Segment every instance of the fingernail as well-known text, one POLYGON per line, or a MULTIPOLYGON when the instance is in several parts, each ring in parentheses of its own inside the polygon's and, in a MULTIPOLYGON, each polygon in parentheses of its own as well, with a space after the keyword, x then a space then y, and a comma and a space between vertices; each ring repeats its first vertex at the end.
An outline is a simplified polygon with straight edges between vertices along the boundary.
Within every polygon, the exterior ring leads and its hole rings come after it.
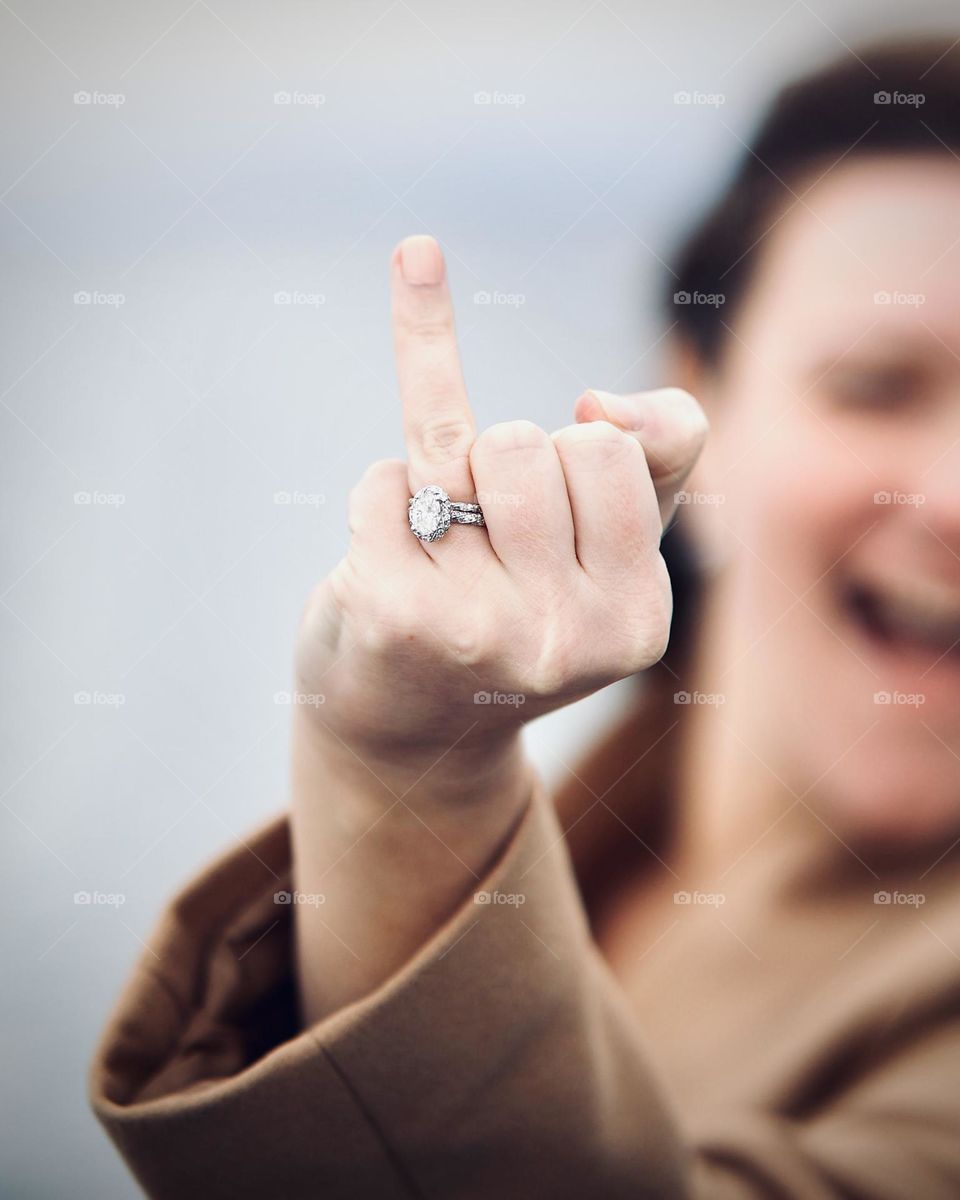
POLYGON ((644 402, 639 398, 632 396, 623 396, 590 389, 590 393, 600 406, 608 419, 625 430, 636 431, 642 428, 646 415, 644 402))
POLYGON ((438 243, 429 235, 415 235, 406 238, 400 245, 400 262, 401 270, 405 283, 416 286, 438 285, 443 279, 444 269, 443 257, 438 243))

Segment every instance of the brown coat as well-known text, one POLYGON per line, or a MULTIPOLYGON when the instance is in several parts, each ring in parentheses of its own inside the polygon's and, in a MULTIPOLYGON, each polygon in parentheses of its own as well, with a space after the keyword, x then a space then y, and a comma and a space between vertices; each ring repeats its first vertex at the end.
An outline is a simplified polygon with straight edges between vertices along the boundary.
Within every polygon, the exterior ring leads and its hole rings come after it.
POLYGON ((510 844, 479 890, 524 902, 466 902, 405 967, 373 994, 306 1030, 297 1026, 291 958, 291 908, 274 903, 274 893, 289 886, 290 850, 286 821, 277 821, 206 870, 166 910, 111 1017, 92 1067, 92 1096, 97 1115, 151 1197, 303 1200, 366 1197, 462 1199, 508 1197, 754 1200, 958 1200, 960 1189, 960 867, 958 852, 864 870, 798 805, 739 869, 722 906, 679 902, 661 934, 638 949, 628 988, 613 978, 588 923, 616 865, 611 832, 650 858, 640 817, 624 840, 624 798, 637 795, 635 725, 628 721, 560 800, 567 840, 541 787, 510 844), (882 892, 924 896, 922 906, 874 902, 882 892))

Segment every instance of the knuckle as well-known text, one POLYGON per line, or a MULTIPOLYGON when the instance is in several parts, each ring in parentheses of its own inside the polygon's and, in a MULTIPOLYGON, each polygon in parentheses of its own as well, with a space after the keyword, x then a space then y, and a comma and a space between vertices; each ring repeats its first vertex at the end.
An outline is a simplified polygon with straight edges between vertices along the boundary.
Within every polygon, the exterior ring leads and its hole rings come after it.
POLYGON ((359 493, 374 489, 381 484, 392 483, 398 475, 405 474, 406 466, 404 462, 397 458, 376 460, 369 464, 353 488, 353 493, 359 493))
POLYGON ((709 422, 703 408, 693 395, 685 390, 677 387, 663 388, 659 393, 672 417, 678 421, 683 428, 685 439, 692 444, 702 442, 709 430, 709 422))
POLYGON ((474 440, 474 431, 469 421, 458 414, 440 414, 423 422, 418 432, 418 441, 424 456, 429 463, 445 463, 468 455, 474 440))
POLYGON ((625 479, 634 479, 648 470, 645 452, 637 439, 607 422, 598 421, 568 428, 554 436, 557 452, 566 473, 579 472, 601 475, 606 487, 618 486, 625 479))
POLYGON ((402 322, 403 332, 410 338, 423 345, 444 345, 455 338, 455 329, 452 313, 447 310, 436 312, 422 312, 406 317, 402 322))
POLYGON ((620 460, 628 456, 642 455, 642 448, 637 440, 608 421, 594 421, 566 427, 555 434, 554 439, 560 453, 598 461, 604 464, 620 460))
POLYGON ((363 515, 370 507, 375 507, 376 497, 388 487, 392 487, 398 478, 406 478, 406 464, 398 459, 376 460, 368 466, 360 478, 348 492, 348 528, 352 534, 356 534, 363 525, 363 515))
POLYGON ((489 453, 499 453, 517 450, 538 449, 549 444, 548 434, 532 421, 524 420, 495 423, 480 434, 473 448, 472 455, 480 456, 489 453))
POLYGON ((690 392, 685 389, 675 386, 669 386, 657 390, 657 394, 666 402, 677 408, 693 410, 699 410, 699 404, 690 392))

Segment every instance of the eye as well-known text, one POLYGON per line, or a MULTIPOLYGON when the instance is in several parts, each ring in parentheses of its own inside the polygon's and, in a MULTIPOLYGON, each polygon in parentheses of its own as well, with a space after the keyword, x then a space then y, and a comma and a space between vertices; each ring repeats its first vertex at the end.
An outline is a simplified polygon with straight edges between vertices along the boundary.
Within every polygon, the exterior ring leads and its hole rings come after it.
POLYGON ((921 397, 926 383, 921 370, 911 365, 867 364, 838 364, 824 379, 821 386, 829 398, 841 408, 874 410, 880 412, 897 410, 912 405, 921 397))

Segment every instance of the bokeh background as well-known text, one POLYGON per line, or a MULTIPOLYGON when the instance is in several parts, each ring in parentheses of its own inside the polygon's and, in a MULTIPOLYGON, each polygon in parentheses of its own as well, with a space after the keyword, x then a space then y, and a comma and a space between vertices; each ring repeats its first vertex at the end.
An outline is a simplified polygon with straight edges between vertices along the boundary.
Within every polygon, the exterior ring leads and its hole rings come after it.
MULTIPOLYGON (((674 240, 734 162, 765 98, 787 75, 884 32, 958 29, 954 0, 907 10, 898 0, 745 0, 654 5, 614 0, 353 0, 349 3, 235 0, 0 0, 2 70, 0 427, 3 546, 0 604, 4 705, 0 770, 0 963, 0 1194, 4 1197, 135 1197, 137 1190, 86 1108, 85 1075, 94 1040, 161 903, 199 864, 285 804, 291 643, 303 598, 344 550, 346 492, 371 459, 403 454, 388 321, 387 257, 409 232, 433 232, 447 251, 466 375, 481 425, 521 416, 557 428, 585 386, 624 391, 659 383, 666 321, 657 306, 674 240)), ((623 698, 613 689, 533 727, 530 746, 548 779, 558 780, 623 698)))

